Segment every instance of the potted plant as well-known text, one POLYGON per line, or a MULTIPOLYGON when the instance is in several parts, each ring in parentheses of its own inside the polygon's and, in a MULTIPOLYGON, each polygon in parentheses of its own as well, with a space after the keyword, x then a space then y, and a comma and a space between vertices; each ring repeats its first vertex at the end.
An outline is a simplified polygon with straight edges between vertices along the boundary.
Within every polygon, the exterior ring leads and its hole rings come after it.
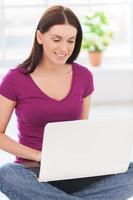
POLYGON ((82 49, 86 49, 88 50, 91 63, 94 66, 99 66, 101 62, 102 52, 106 50, 110 43, 113 35, 112 31, 110 30, 109 21, 106 16, 104 12, 95 12, 85 17, 84 28, 85 28, 84 33, 83 41, 82 45, 82 49))

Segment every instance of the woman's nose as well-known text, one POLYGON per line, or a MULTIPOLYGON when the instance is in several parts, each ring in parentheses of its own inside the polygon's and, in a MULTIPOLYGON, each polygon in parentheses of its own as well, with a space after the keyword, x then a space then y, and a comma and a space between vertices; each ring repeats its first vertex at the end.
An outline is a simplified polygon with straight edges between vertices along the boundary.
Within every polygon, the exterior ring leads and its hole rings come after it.
POLYGON ((67 52, 68 51, 68 47, 67 42, 63 42, 60 46, 60 50, 64 52, 67 52))

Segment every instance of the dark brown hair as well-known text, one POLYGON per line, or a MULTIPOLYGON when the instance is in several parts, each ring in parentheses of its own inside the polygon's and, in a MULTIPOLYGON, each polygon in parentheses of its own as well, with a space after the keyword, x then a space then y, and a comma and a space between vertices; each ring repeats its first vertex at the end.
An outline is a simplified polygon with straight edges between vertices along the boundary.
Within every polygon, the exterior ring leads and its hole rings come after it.
MULTIPOLYGON (((68 8, 58 5, 57 6, 53 6, 47 9, 42 16, 37 26, 36 31, 39 30, 42 34, 43 33, 47 32, 50 28, 51 27, 58 24, 63 24, 67 23, 73 26, 77 29, 77 33, 75 45, 72 55, 70 56, 66 62, 67 63, 69 64, 73 62, 77 57, 80 51, 82 39, 82 29, 79 21, 77 17, 73 12, 73 11, 68 8)), ((39 63, 42 57, 42 50, 43 52, 42 46, 37 41, 36 37, 36 33, 35 31, 35 36, 33 46, 31 52, 29 56, 21 65, 22 67, 23 65, 26 69, 27 73, 29 73, 33 72, 39 63)))

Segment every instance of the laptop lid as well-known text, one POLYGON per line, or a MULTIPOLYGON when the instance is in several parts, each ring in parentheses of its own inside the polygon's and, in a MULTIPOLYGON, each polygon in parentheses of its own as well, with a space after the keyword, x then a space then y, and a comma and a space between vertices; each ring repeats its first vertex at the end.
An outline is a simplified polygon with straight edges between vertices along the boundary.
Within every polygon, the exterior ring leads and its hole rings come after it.
POLYGON ((116 119, 114 120, 104 120, 98 121, 84 120, 70 121, 60 122, 48 123, 45 128, 42 151, 42 157, 40 169, 39 181, 44 182, 57 180, 61 180, 87 177, 103 175, 119 173, 124 172, 128 169, 133 140, 133 127, 131 119, 116 119))

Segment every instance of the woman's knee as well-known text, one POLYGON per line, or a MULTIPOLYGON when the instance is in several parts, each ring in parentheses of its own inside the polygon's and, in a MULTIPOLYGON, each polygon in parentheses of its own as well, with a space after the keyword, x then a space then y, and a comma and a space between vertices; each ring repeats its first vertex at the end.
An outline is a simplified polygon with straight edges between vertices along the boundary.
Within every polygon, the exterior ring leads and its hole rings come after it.
POLYGON ((9 164, 5 164, 0 167, 0 180, 2 181, 4 179, 8 178, 9 180, 9 176, 12 175, 14 166, 14 163, 7 163, 9 164))
POLYGON ((5 164, 0 167, 0 185, 13 185, 13 183, 14 183, 18 184, 17 183, 19 180, 18 176, 19 177, 17 172, 18 168, 21 168, 22 166, 18 164, 14 163, 7 163, 9 164, 5 164))
POLYGON ((120 182, 122 183, 122 182, 126 184, 124 185, 132 185, 133 187, 133 163, 130 163, 128 170, 124 173, 120 174, 122 173, 119 174, 120 178, 120 182))

